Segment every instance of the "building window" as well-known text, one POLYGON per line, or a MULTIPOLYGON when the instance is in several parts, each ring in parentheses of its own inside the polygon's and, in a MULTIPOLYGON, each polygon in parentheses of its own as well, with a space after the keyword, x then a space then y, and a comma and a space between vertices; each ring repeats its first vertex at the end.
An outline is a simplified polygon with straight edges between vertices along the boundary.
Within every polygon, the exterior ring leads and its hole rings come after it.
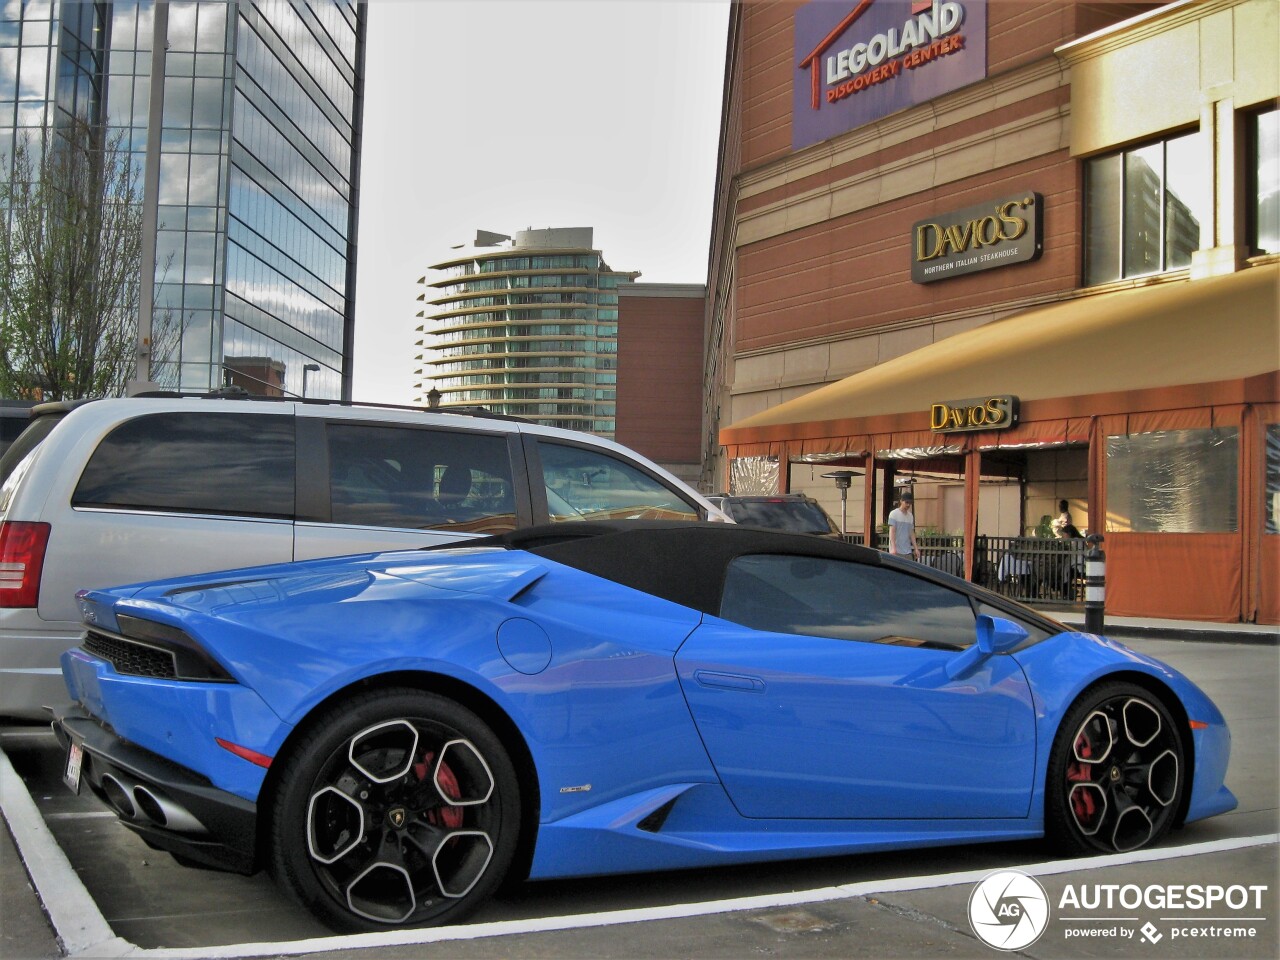
POLYGON ((1280 253, 1280 109, 1272 109, 1252 116, 1249 128, 1249 195, 1252 199, 1249 214, 1250 247, 1253 253, 1280 253))
POLYGON ((1199 248, 1201 223, 1207 215, 1210 183, 1209 156, 1201 135, 1196 131, 1090 160, 1086 164, 1085 284, 1091 285, 1189 267, 1193 251, 1199 248))
POLYGON ((1106 445, 1107 532, 1148 533, 1232 533, 1238 531, 1238 431, 1235 427, 1162 431, 1107 437, 1106 445))

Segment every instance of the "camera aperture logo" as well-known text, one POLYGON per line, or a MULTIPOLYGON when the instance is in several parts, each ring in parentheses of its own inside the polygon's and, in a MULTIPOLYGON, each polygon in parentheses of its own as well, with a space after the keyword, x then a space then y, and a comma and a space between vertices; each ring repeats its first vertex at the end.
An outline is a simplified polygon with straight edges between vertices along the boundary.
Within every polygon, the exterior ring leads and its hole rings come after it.
POLYGON ((997 950, 1018 951, 1036 942, 1047 929, 1049 917, 1049 899, 1042 885, 1034 878, 1018 871, 1007 870, 995 873, 983 879, 975 888, 970 896, 968 910, 971 927, 980 940, 997 950))

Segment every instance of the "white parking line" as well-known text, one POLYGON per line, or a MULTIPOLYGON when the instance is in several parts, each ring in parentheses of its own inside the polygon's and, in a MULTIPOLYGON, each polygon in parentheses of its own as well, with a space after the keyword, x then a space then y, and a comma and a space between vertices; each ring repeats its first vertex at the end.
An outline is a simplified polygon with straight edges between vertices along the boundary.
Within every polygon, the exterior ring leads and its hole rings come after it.
MULTIPOLYGON (((338 936, 279 943, 237 944, 198 950, 166 949, 141 950, 131 956, 180 960, 242 960, 246 958, 311 954, 339 950, 372 949, 578 929, 662 920, 682 919, 741 911, 767 909, 976 883, 994 871, 990 868, 937 875, 882 879, 796 892, 597 913, 385 933, 338 936)), ((1007 866, 1032 875, 1049 875, 1103 867, 1166 860, 1280 843, 1280 835, 1273 834, 1138 851, 1133 853, 1007 866)))
POLYGON ((91 950, 98 956, 118 955, 139 949, 115 935, 47 827, 25 785, 14 769, 6 753, 0 749, 0 807, 31 880, 58 937, 67 953, 72 956, 91 950))
MULTIPOLYGON (((33 881, 68 955, 186 960, 245 960, 249 958, 295 956, 343 950, 373 949, 697 917, 751 910, 768 909, 975 883, 992 873, 993 868, 933 875, 881 879, 794 892, 595 913, 392 932, 335 936, 283 942, 235 944, 195 948, 141 948, 115 936, 48 830, 20 778, 16 775, 6 755, 0 750, 0 804, 33 881)), ((1225 852, 1280 842, 1278 833, 1143 850, 1131 853, 1089 857, 1005 867, 1040 876, 1225 852)))

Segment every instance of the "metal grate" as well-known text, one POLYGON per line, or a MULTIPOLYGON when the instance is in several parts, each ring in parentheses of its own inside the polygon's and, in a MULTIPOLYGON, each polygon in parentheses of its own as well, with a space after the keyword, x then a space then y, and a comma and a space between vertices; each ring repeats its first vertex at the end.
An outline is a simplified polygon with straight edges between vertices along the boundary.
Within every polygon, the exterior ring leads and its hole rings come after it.
POLYGON ((83 644, 83 649, 109 662, 118 673, 125 675, 169 679, 176 679, 176 667, 173 655, 166 651, 95 631, 89 631, 83 644))

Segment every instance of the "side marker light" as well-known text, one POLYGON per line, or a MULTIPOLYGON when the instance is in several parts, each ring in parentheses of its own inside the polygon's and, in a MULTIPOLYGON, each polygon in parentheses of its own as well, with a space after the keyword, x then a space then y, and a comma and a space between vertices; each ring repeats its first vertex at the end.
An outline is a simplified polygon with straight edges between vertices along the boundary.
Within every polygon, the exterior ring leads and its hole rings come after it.
POLYGON ((230 742, 220 738, 214 738, 217 744, 237 756, 263 768, 270 768, 273 758, 239 745, 230 742))

